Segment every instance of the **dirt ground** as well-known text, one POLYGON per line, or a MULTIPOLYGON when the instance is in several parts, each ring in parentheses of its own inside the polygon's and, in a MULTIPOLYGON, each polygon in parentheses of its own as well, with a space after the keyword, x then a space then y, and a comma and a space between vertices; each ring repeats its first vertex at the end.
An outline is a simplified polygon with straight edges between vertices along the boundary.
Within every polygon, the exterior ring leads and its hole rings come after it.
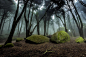
POLYGON ((25 40, 18 42, 13 43, 14 45, 14 47, 1 48, 0 51, 0 57, 86 57, 86 43, 74 43, 76 42, 72 39, 70 42, 57 44, 49 42, 40 44, 35 44, 25 43, 25 40))

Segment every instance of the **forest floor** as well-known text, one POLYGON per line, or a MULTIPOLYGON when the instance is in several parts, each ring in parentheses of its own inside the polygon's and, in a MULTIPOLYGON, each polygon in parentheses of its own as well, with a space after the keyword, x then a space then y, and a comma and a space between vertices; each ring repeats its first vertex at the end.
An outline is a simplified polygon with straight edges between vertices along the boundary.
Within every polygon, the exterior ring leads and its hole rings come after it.
POLYGON ((86 57, 86 43, 76 43, 73 38, 70 42, 63 43, 57 44, 49 42, 40 44, 35 44, 25 43, 25 40, 18 42, 13 43, 14 45, 14 47, 1 48, 0 51, 0 57, 86 57))

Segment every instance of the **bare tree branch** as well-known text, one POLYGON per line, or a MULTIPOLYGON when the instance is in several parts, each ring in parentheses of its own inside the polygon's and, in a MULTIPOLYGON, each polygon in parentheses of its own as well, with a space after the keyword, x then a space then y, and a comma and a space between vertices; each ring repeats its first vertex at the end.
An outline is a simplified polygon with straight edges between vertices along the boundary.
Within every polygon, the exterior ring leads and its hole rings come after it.
POLYGON ((80 3, 84 6, 86 7, 86 4, 84 3, 80 0, 78 0, 79 2, 80 3))

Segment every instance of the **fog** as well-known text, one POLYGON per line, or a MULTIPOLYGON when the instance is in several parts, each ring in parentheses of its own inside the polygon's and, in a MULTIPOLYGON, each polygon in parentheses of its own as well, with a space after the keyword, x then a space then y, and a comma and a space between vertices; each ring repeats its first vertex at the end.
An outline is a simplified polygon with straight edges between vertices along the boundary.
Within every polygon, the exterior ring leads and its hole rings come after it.
MULTIPOLYGON (((46 19, 47 24, 46 25, 46 31, 49 31, 45 34, 50 35, 51 35, 60 30, 65 30, 64 26, 63 24, 64 22, 65 23, 63 18, 65 18, 61 15, 64 14, 59 11, 61 10, 56 11, 58 12, 55 14, 55 13, 57 6, 58 5, 53 4, 53 7, 52 5, 51 9, 48 10, 46 16, 40 21, 39 26, 40 35, 44 35, 44 20, 46 19), (56 14, 60 17, 62 20, 62 21, 57 17, 56 17, 56 14), (48 24, 48 19, 49 21, 49 27, 48 24), (63 21, 63 23, 61 22, 63 21)), ((4 13, 2 12, 5 12, 4 20, 2 25, 3 25, 0 30, 0 35, 4 35, 3 36, 5 35, 7 37, 9 36, 12 26, 15 14, 17 7, 18 1, 16 0, 0 0, 0 23, 1 21, 2 16, 4 13)), ((37 15, 37 19, 41 19, 42 17, 46 12, 48 5, 49 7, 50 0, 34 0, 31 6, 31 10, 28 5, 27 7, 26 10, 26 15, 27 19, 28 17, 29 8, 31 13, 30 14, 29 20, 31 17, 32 11, 33 13, 33 15, 31 24, 32 24, 31 30, 32 32, 34 27, 37 23, 36 18, 37 15)), ((67 5, 65 5, 61 8, 65 10, 66 13, 65 16, 66 21, 65 19, 67 26, 66 24, 68 31, 68 33, 72 36, 79 36, 79 34, 77 26, 74 20, 73 21, 73 17, 69 11, 70 10, 67 5), (69 23, 70 20, 71 26, 69 23), (69 13, 69 18, 68 16, 69 13)), ((83 27, 84 27, 83 29, 84 37, 86 37, 85 35, 86 33, 85 34, 86 30, 86 16, 85 18, 86 12, 86 7, 85 7, 82 5, 76 0, 74 1, 75 3, 76 8, 77 6, 77 11, 78 11, 82 21, 84 25, 83 27)), ((17 25, 17 26, 15 30, 14 36, 18 36, 19 33, 25 37, 26 35, 25 36, 26 32, 26 27, 25 25, 24 12, 20 20, 17 25)), ((18 18, 18 17, 20 14, 22 10, 24 5, 23 0, 20 0, 19 3, 19 10, 17 18, 18 18)), ((72 10, 74 14, 75 15, 75 11, 71 4, 72 3, 70 3, 72 10)), ((37 27, 36 27, 33 33, 33 34, 37 34, 37 27)), ((85 4, 86 2, 85 0, 84 0, 83 1, 85 4)), ((29 5, 30 2, 28 2, 28 4, 29 5)), ((75 16, 76 17, 77 19, 77 16, 75 16)))

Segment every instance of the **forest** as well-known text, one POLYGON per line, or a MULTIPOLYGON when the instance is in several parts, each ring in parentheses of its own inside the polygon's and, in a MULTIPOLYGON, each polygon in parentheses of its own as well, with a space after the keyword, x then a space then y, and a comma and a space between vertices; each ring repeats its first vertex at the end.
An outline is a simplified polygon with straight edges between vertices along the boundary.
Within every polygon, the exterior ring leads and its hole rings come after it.
POLYGON ((86 55, 86 21, 86 16, 85 18, 86 10, 86 0, 4 0, 0 0, 0 56, 3 57, 85 57, 86 55))

